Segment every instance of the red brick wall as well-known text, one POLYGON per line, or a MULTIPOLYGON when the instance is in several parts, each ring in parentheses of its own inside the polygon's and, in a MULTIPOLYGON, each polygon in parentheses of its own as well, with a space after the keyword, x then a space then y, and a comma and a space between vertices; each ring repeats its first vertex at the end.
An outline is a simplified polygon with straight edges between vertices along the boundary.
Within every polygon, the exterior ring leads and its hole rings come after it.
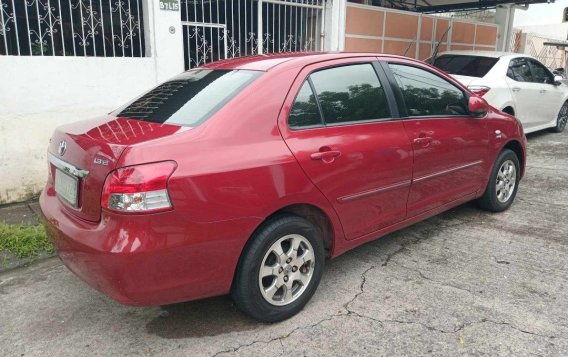
POLYGON ((497 25, 425 15, 409 12, 377 7, 348 3, 346 16, 345 51, 390 53, 389 54, 405 54, 409 57, 424 59, 430 56, 433 48, 443 36, 450 25, 450 29, 439 47, 439 51, 450 50, 495 50, 497 39, 497 25))

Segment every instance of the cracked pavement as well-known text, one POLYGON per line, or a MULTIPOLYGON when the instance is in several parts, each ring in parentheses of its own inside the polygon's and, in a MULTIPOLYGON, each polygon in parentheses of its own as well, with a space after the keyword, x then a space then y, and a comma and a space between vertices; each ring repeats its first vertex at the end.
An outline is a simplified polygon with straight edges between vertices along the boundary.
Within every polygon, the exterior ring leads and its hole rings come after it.
POLYGON ((385 356, 396 355, 568 355, 568 133, 556 134, 543 132, 529 136, 529 159, 527 173, 521 184, 515 204, 506 212, 495 214, 480 211, 472 204, 467 204, 353 250, 327 263, 321 284, 313 299, 299 315, 278 324, 257 323, 238 312, 227 296, 161 307, 137 308, 120 305, 83 284, 55 259, 50 259, 26 268, 10 271, 0 275, 0 354, 9 356, 94 355, 202 356, 351 355, 385 356))

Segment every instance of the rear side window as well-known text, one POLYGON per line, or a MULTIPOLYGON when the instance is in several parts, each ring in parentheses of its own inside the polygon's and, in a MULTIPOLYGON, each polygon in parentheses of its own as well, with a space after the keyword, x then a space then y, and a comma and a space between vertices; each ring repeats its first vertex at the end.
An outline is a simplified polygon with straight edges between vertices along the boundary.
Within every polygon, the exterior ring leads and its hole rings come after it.
POLYGON ((310 77, 315 89, 326 125, 390 118, 390 113, 385 92, 371 64, 367 63, 330 68, 313 73, 310 77))
POLYGON ((463 55, 443 55, 435 59, 434 66, 450 74, 477 77, 484 77, 498 61, 498 58, 463 55))
POLYGON ((194 127, 204 122, 255 79, 260 76, 262 72, 246 70, 220 70, 198 69, 185 72, 171 80, 160 85, 131 103, 115 112, 116 116, 151 122, 173 124, 194 127))
POLYGON ((410 66, 395 64, 388 64, 401 90, 403 99, 409 116, 429 116, 468 115, 468 101, 462 90, 452 84, 444 79, 432 73, 422 69, 410 66))
POLYGON ((315 96, 308 81, 305 81, 299 92, 291 109, 289 117, 289 127, 294 128, 309 127, 322 125, 322 122, 315 96))
POLYGON ((527 62, 524 58, 517 58, 511 60, 507 73, 507 76, 511 78, 516 81, 523 82, 532 82, 533 80, 531 71, 529 66, 527 62))

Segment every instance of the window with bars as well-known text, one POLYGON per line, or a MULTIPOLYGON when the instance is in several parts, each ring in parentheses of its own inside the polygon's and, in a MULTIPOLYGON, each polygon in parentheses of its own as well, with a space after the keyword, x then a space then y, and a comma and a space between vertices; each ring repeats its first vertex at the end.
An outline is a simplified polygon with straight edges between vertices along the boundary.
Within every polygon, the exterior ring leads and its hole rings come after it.
POLYGON ((145 57, 145 48, 143 22, 143 7, 142 0, 0 0, 0 55, 31 56, 86 56, 109 57, 145 57))

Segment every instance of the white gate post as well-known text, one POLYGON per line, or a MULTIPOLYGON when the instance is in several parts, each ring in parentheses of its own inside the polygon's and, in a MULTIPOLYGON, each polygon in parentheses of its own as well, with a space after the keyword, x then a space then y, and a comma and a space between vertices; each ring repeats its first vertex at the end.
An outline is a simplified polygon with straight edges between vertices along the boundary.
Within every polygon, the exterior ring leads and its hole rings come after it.
POLYGON ((146 0, 145 10, 149 9, 148 23, 143 24, 147 30, 145 33, 150 35, 151 50, 148 52, 155 62, 156 82, 160 83, 183 71, 184 71, 184 51, 180 9, 179 5, 177 11, 160 9, 160 1, 146 0))
POLYGON ((263 21, 262 10, 263 0, 258 0, 257 19, 257 54, 263 54, 263 21))
POLYGON ((497 44, 497 51, 510 51, 511 37, 513 33, 513 26, 515 11, 517 8, 522 9, 527 9, 524 7, 518 7, 512 4, 508 4, 506 5, 499 5, 496 9, 495 23, 499 25, 498 29, 497 44))
POLYGON ((326 2, 325 17, 325 21, 324 50, 329 51, 340 51, 344 50, 345 42, 346 11, 347 1, 345 0, 332 0, 326 2))

